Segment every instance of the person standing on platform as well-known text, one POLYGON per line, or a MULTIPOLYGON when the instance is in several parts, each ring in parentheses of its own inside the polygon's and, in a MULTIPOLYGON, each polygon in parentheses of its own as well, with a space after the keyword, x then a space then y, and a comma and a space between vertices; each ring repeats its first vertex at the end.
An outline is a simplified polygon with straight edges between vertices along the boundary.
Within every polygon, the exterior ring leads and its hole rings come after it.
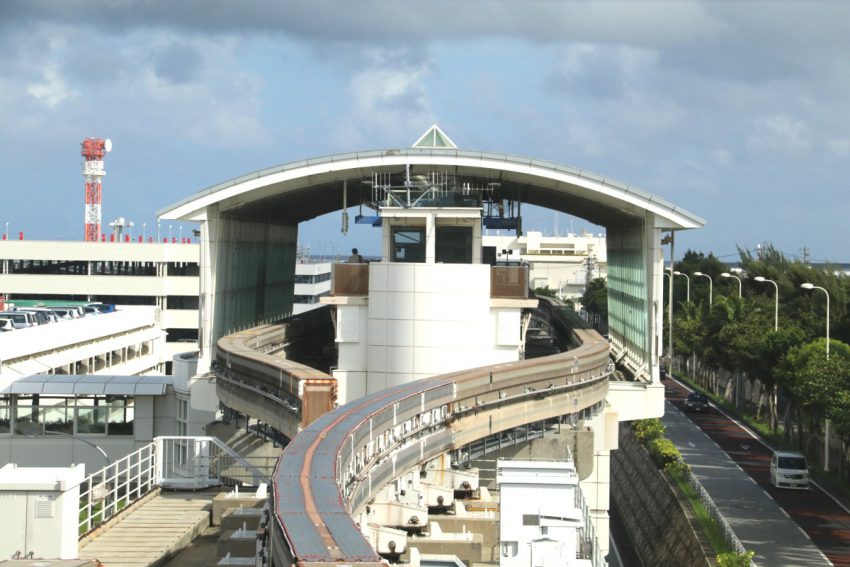
POLYGON ((359 254, 357 247, 352 249, 352 254, 347 262, 350 263, 366 263, 365 258, 359 254))

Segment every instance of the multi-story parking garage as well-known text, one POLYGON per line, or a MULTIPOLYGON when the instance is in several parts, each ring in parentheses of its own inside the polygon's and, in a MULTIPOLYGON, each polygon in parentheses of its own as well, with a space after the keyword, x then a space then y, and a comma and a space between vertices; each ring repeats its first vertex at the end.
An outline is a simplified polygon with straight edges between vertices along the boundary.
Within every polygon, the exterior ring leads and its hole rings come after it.
MULTIPOLYGON (((662 238, 665 233, 700 227, 704 221, 650 193, 576 168, 515 156, 459 150, 434 126, 412 148, 344 154, 302 161, 260 171, 207 189, 163 211, 160 217, 201 223, 200 371, 213 368, 219 378, 219 395, 239 411, 272 421, 291 438, 303 428, 316 442, 293 443, 292 447, 319 447, 332 430, 306 426, 319 414, 333 409, 333 401, 351 402, 333 415, 369 425, 328 471, 286 469, 304 461, 283 458, 278 480, 309 486, 314 479, 336 478, 342 508, 326 511, 329 519, 343 510, 353 513, 380 487, 362 481, 378 469, 384 482, 392 477, 385 465, 405 451, 407 465, 435 456, 422 448, 415 459, 410 445, 426 443, 422 435, 439 435, 442 449, 460 451, 479 437, 485 439, 518 424, 556 417, 581 421, 593 431, 592 471, 581 479, 602 547, 607 546, 608 457, 617 444, 617 422, 663 414, 663 389, 659 382, 659 363, 662 352, 662 238), (528 312, 527 275, 520 267, 499 266, 482 248, 481 233, 484 227, 522 230, 521 208, 528 203, 578 216, 605 227, 607 234, 610 356, 631 379, 608 383, 607 356, 589 363, 577 351, 571 363, 567 351, 544 372, 522 361, 528 312), (354 220, 381 227, 381 261, 336 267, 332 297, 336 368, 320 372, 285 357, 293 326, 276 324, 291 314, 298 223, 341 209, 343 231, 348 226, 347 208, 359 205, 362 213, 354 220), (439 383, 449 394, 426 403, 428 386, 406 388, 412 381, 435 375, 444 376, 439 383), (459 394, 466 380, 477 380, 473 393, 459 394), (407 408, 404 419, 389 409, 395 403, 407 408), (458 372, 475 366, 483 368, 468 376, 458 372), (379 394, 384 387, 404 396, 379 394), (320 412, 310 401, 327 404, 320 412)), ((282 536, 298 529, 280 514, 277 518, 282 536)))

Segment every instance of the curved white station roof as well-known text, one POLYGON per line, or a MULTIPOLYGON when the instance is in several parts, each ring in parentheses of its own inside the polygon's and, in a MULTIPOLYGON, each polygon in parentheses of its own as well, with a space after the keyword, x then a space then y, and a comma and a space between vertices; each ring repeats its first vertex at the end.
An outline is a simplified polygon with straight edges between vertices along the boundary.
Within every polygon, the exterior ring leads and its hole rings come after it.
POLYGON ((441 172, 499 182, 505 197, 575 215, 605 227, 628 217, 645 218, 648 212, 655 215, 655 226, 666 229, 689 229, 704 226, 704 220, 658 196, 601 175, 551 162, 496 153, 460 150, 438 129, 431 128, 412 148, 345 153, 289 163, 255 172, 215 185, 158 212, 162 219, 196 221, 205 220, 207 207, 216 206, 220 212, 231 211, 247 217, 255 216, 298 222, 341 209, 343 205, 342 190, 348 188, 347 206, 357 205, 361 179, 370 179, 375 172, 403 173, 409 165, 413 173, 441 172), (434 147, 421 143, 426 137, 435 141, 434 147))

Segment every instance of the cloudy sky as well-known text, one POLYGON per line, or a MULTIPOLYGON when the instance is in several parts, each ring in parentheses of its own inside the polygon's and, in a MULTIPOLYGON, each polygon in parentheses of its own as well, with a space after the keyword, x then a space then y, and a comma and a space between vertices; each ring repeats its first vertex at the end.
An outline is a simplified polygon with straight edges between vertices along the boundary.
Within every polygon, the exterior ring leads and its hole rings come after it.
MULTIPOLYGON (((560 2, 556 1, 352 1, 166 0, 2 0, 0 14, 0 222, 31 239, 82 239, 84 194, 79 143, 86 136, 110 137, 115 145, 105 164, 103 221, 125 216, 152 235, 156 211, 212 184, 259 169, 304 158, 349 151, 409 146, 435 122, 462 148, 509 153, 555 161, 604 174, 655 193, 707 220, 706 228, 681 234, 676 245, 735 259, 736 246, 752 249, 767 241, 792 257, 808 246, 813 260, 849 261, 850 190, 850 3, 837 0, 781 1, 560 2)), ((337 214, 303 225, 300 240, 318 252, 344 251, 354 245, 376 253, 378 234, 364 227, 343 239, 337 214)), ((537 210, 525 217, 525 229, 594 229, 584 221, 537 210)))

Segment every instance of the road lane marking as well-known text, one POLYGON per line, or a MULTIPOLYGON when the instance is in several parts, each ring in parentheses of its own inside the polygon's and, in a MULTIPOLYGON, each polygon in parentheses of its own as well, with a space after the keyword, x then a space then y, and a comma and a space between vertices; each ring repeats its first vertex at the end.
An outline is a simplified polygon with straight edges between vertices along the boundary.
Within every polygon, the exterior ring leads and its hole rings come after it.
MULTIPOLYGON (((771 451, 777 450, 762 439, 747 426, 729 414, 722 408, 718 406, 717 411, 723 415, 756 441, 771 451)), ((848 514, 850 514, 850 509, 818 483, 810 479, 810 484, 814 486, 827 496, 838 506, 848 514)), ((695 391, 691 388, 671 376, 670 379, 676 382, 682 388, 689 392, 695 391)), ((715 445, 720 446, 715 443, 715 445)))

